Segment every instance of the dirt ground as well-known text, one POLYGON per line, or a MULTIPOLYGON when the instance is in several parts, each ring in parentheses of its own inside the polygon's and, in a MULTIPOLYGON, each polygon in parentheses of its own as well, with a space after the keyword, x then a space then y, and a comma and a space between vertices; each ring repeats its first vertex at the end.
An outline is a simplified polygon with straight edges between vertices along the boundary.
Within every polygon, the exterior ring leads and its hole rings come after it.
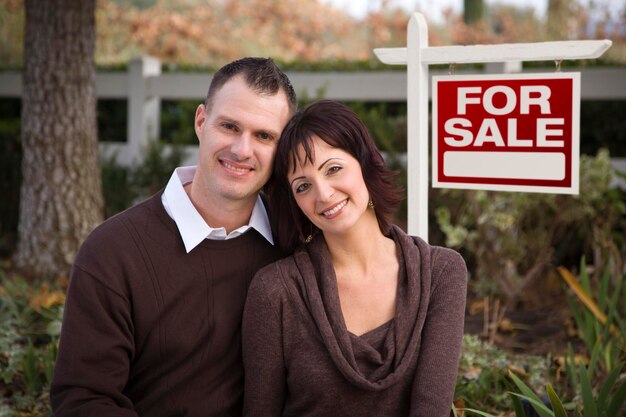
POLYGON ((547 279, 529 288, 514 306, 503 307, 503 304, 493 299, 480 298, 470 295, 468 299, 465 326, 465 333, 480 335, 483 339, 488 340, 504 350, 514 353, 521 353, 544 356, 550 354, 554 356, 563 355, 567 352, 568 344, 572 345, 575 351, 579 351, 583 346, 577 335, 575 325, 565 291, 561 283, 552 279, 547 279))

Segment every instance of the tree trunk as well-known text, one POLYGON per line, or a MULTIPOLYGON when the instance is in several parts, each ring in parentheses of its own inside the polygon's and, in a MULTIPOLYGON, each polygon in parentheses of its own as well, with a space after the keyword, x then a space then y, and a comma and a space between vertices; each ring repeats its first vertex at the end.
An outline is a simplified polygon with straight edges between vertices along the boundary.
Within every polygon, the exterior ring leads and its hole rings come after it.
POLYGON ((102 220, 103 202, 98 153, 95 83, 95 0, 25 0, 25 36, 22 111, 23 180, 21 191, 17 249, 14 258, 17 267, 25 273, 48 279, 68 273, 75 254, 87 234, 102 220))
POLYGON ((571 7, 569 0, 548 0, 548 22, 547 27, 549 40, 565 40, 569 39, 568 21, 571 16, 571 7))
POLYGON ((469 25, 478 23, 482 21, 484 16, 484 0, 464 0, 464 9, 463 13, 464 23, 469 25))

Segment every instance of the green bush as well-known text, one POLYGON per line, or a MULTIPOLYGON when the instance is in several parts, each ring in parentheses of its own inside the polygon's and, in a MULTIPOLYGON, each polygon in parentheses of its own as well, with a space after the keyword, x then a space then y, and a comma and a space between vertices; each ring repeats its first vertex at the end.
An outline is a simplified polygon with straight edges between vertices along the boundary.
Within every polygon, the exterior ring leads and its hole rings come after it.
MULTIPOLYGON (((443 189, 433 194, 432 204, 439 226, 445 237, 445 244, 463 251, 472 273, 472 288, 477 295, 495 295, 503 297, 510 303, 515 303, 527 287, 557 265, 575 265, 582 254, 588 253, 595 257, 609 246, 623 249, 626 211, 624 192, 609 186, 615 173, 611 165, 608 152, 601 150, 596 157, 581 156, 580 194, 576 196, 533 193, 515 193, 443 189)), ((594 263, 602 266, 602 258, 597 258, 594 263)))
MULTIPOLYGON (((581 398, 570 402, 563 402, 550 383, 546 385, 546 392, 549 405, 519 378, 510 371, 509 376, 519 392, 509 392, 513 405, 516 417, 527 417, 520 399, 528 402, 536 414, 541 417, 623 417, 626 410, 626 374, 620 374, 623 370, 623 364, 616 368, 595 389, 591 383, 591 378, 587 368, 581 363, 576 371, 581 383, 581 398)), ((462 410, 485 417, 497 417, 481 410, 467 408, 462 410)), ((454 410, 457 416, 459 411, 454 410)))
POLYGON ((163 100, 161 103, 161 137, 163 141, 170 144, 193 145, 198 144, 194 128, 194 121, 196 109, 202 100, 163 100))
POLYGON ((17 276, 8 276, 0 268, 0 391, 3 395, 0 399, 0 416, 28 416, 37 417, 50 415, 48 393, 57 351, 57 345, 60 332, 65 295, 65 284, 61 282, 52 283, 43 281, 30 283, 17 276))
POLYGON ((101 164, 103 191, 105 202, 106 217, 109 217, 129 207, 136 201, 147 197, 155 193, 166 185, 175 168, 181 165, 185 157, 184 148, 178 145, 172 145, 166 146, 163 142, 152 140, 144 151, 143 159, 138 165, 130 167, 123 166, 117 163, 115 154, 107 158, 101 159, 101 164))
POLYGON ((548 383, 551 371, 552 361, 550 357, 546 357, 527 355, 514 355, 497 348, 493 345, 482 341, 476 335, 464 335, 462 352, 456 386, 455 395, 456 400, 460 398, 466 407, 497 413, 511 409, 512 405, 511 399, 507 392, 511 385, 507 377, 508 370, 524 376, 532 387, 537 389, 548 383))
MULTIPOLYGON (((570 307, 578 332, 578 336, 583 340, 589 359, 587 372, 590 378, 597 377, 603 377, 613 372, 617 368, 621 368, 626 361, 626 286, 623 281, 624 275, 621 269, 617 266, 612 253, 601 266, 596 268, 601 272, 599 281, 593 281, 584 257, 581 261, 579 279, 575 278, 567 269, 560 267, 559 272, 568 286, 570 307)), ((571 346, 567 373, 570 377, 572 390, 576 395, 581 395, 579 390, 581 381, 576 374, 571 346)))
MULTIPOLYGON (((595 265, 601 279, 593 283, 584 256, 581 261, 579 278, 575 278, 567 269, 559 266, 559 272, 567 284, 566 289, 572 293, 570 304, 580 338, 584 341, 586 352, 579 356, 584 360, 577 360, 571 347, 564 359, 564 370, 567 378, 560 381, 559 389, 555 390, 550 382, 543 381, 541 385, 545 385, 550 407, 535 394, 540 390, 536 387, 540 381, 527 377, 525 383, 518 375, 523 373, 509 371, 509 378, 517 389, 516 393, 509 389, 510 406, 504 410, 514 409, 517 417, 525 417, 521 401, 526 401, 540 417, 566 417, 570 415, 577 417, 620 417, 626 415, 626 323, 625 315, 626 301, 626 287, 623 282, 623 272, 616 264, 613 253, 609 252, 603 263, 595 265), (561 391, 561 396, 557 395, 557 391, 561 391), (570 398, 566 402, 561 398, 570 398)), ((493 417, 489 412, 494 412, 490 403, 476 404, 465 400, 466 411, 486 417, 493 417)), ((502 387, 511 385, 505 378, 503 373, 497 373, 488 380, 498 382, 494 389, 500 396, 506 394, 502 387)), ((481 353, 480 360, 486 361, 486 366, 492 366, 495 361, 486 354, 481 353)), ((475 391, 490 385, 478 383, 470 388, 475 391)), ((464 354, 462 364, 469 359, 464 354)), ((502 412, 502 407, 496 412, 502 412)))

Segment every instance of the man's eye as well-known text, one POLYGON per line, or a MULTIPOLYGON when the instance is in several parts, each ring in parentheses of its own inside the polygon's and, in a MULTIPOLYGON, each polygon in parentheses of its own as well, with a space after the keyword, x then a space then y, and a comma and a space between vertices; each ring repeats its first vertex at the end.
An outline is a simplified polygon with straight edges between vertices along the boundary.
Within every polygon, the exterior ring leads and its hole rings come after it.
POLYGON ((236 130, 236 125, 235 125, 232 123, 222 123, 222 127, 227 130, 236 130))
POLYGON ((258 135, 258 137, 262 140, 266 141, 267 140, 272 140, 272 136, 269 134, 265 132, 260 132, 258 135))

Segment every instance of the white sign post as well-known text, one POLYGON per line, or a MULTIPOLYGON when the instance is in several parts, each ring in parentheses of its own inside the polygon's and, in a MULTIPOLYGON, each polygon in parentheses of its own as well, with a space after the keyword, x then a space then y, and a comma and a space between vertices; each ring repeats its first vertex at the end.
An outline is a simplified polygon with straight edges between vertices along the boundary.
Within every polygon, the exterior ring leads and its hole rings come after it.
POLYGON ((563 41, 534 43, 428 47, 428 29, 424 16, 419 13, 413 13, 408 24, 406 48, 382 48, 374 49, 374 53, 383 63, 395 65, 407 65, 407 111, 408 115, 407 132, 408 233, 419 236, 428 241, 428 102, 429 64, 454 64, 523 61, 556 61, 578 59, 592 59, 601 56, 613 43, 609 40, 563 41))

